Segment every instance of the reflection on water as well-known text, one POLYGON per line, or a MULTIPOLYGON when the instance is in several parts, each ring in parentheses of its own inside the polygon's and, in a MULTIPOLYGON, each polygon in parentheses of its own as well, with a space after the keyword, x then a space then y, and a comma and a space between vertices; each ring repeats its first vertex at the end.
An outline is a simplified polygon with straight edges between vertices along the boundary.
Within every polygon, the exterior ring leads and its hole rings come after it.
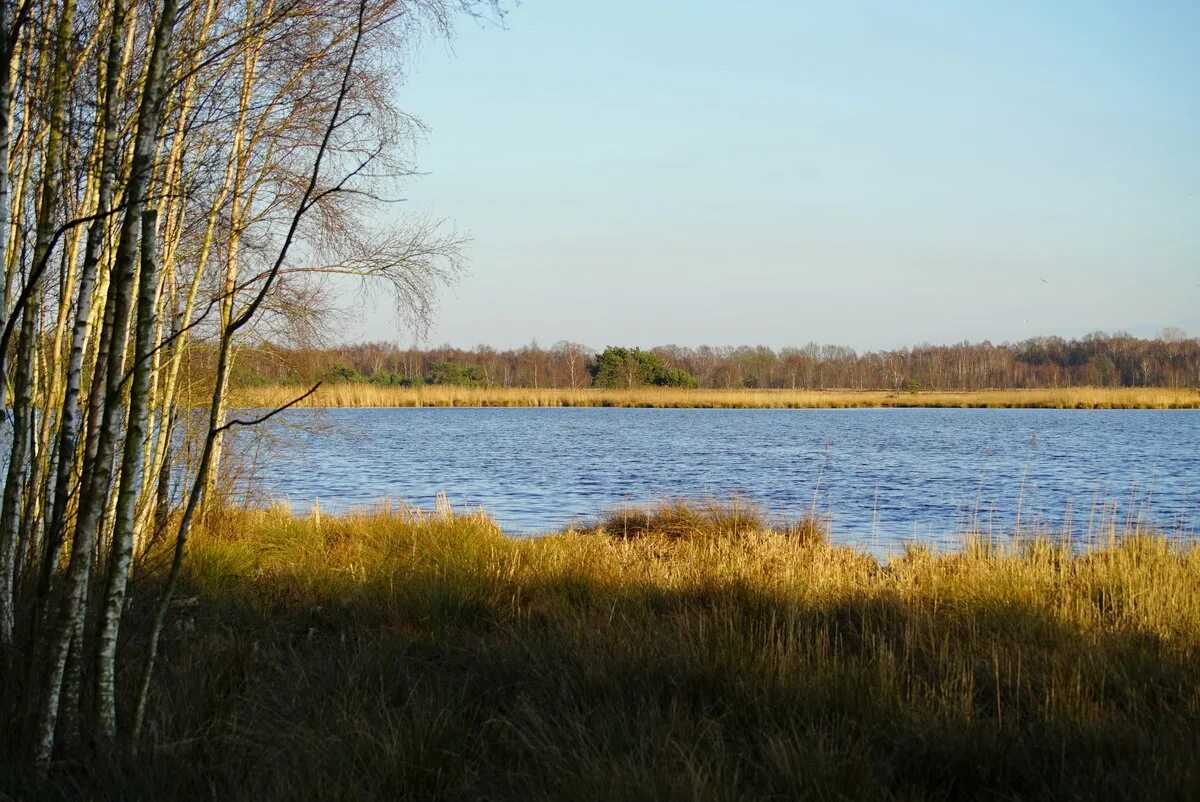
POLYGON ((395 409, 289 410, 276 419, 256 474, 256 488, 303 511, 318 497, 323 509, 340 509, 392 498, 430 508, 438 491, 445 491, 456 508, 484 507, 513 534, 547 531, 621 504, 666 496, 744 496, 777 515, 798 515, 815 507, 831 516, 833 536, 843 542, 892 544, 908 539, 956 540, 967 527, 994 533, 1066 526, 1080 536, 1109 522, 1139 518, 1179 536, 1195 536, 1200 512, 1200 413, 1190 411, 916 410, 670 410, 585 408, 581 409, 395 409))

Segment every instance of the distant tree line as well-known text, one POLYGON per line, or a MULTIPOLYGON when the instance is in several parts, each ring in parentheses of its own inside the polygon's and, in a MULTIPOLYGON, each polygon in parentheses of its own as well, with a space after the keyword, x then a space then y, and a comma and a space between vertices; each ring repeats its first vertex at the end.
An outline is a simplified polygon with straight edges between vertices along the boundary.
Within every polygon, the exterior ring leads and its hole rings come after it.
POLYGON ((1200 340, 1170 328, 1151 340, 1122 333, 1095 333, 1076 339, 1043 336, 1015 343, 993 344, 989 342, 928 345, 861 353, 844 346, 811 344, 774 350, 766 346, 712 347, 661 346, 646 350, 610 346, 601 352, 576 343, 561 342, 547 349, 534 343, 518 349, 498 350, 484 345, 466 350, 447 346, 422 349, 375 343, 320 349, 283 348, 267 344, 241 353, 235 378, 240 384, 303 383, 318 380, 404 386, 428 384, 562 388, 627 387, 649 385, 732 388, 956 390, 1082 386, 1133 387, 1200 387, 1200 340))

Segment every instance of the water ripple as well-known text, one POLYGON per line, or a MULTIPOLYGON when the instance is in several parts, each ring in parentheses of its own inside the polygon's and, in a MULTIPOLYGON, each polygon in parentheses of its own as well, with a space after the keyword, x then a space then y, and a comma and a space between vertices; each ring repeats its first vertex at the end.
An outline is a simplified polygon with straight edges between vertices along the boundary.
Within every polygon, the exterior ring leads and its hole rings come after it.
POLYGON ((834 536, 845 542, 895 542, 915 536, 947 541, 968 527, 1005 534, 1020 522, 1022 529, 1071 527, 1080 534, 1111 521, 1141 520, 1178 536, 1195 537, 1200 510, 1200 413, 1189 411, 1090 411, 914 409, 809 410, 675 410, 570 408, 562 409, 398 409, 288 410, 270 435, 256 489, 306 510, 317 496, 324 508, 348 508, 390 497, 430 508, 438 491, 446 492, 456 507, 486 507, 510 533, 544 532, 620 504, 668 496, 745 496, 779 515, 798 515, 813 508, 832 516, 834 536))

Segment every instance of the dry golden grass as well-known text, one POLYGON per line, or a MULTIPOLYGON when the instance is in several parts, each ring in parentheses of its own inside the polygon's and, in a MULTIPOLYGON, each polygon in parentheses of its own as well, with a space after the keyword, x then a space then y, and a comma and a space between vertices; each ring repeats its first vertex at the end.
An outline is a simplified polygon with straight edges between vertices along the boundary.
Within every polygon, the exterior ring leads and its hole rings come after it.
POLYGON ((507 538, 486 515, 427 515, 404 509, 298 519, 284 510, 234 513, 194 539, 186 582, 194 599, 173 617, 153 695, 152 750, 110 778, 93 765, 71 789, 41 798, 624 800, 659 799, 1186 799, 1200 786, 1200 550, 1145 536, 1117 538, 1112 546, 1077 555, 1046 541, 1002 548, 977 540, 944 555, 917 546, 886 562, 771 523, 753 509, 668 504, 609 515, 594 528, 527 540, 507 538))
MULTIPOLYGON (((1072 388, 1041 390, 995 390, 964 392, 903 392, 836 390, 809 391, 733 389, 727 390, 642 387, 629 390, 581 389, 473 388, 440 385, 412 388, 354 384, 325 384, 298 406, 309 407, 636 407, 665 408, 804 408, 915 407, 1047 408, 1066 409, 1200 409, 1200 389, 1132 388, 1072 388)), ((277 407, 297 397, 304 389, 293 386, 241 387, 234 392, 235 407, 277 407)))

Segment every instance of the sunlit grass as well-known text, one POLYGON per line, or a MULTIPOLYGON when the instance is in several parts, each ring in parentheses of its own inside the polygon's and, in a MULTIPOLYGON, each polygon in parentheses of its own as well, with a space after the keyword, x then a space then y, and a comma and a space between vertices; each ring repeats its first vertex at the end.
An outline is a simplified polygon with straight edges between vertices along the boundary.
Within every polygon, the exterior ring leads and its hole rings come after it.
POLYGON ((974 538, 955 554, 915 546, 887 562, 825 542, 817 520, 782 524, 745 505, 665 503, 653 508, 615 511, 582 530, 525 540, 507 538, 486 514, 458 516, 395 509, 302 519, 280 509, 229 514, 213 531, 198 532, 188 559, 188 588, 197 601, 176 613, 154 693, 153 750, 121 788, 153 798, 424 799, 756 799, 1185 798, 1200 785, 1200 551, 1150 536, 1117 537, 1112 547, 1078 554, 1043 540, 1002 547, 974 538))
MULTIPOLYGON (((575 407, 772 408, 918 407, 1041 408, 1078 409, 1150 408, 1155 409, 1200 408, 1200 389, 1134 388, 1068 388, 1048 390, 995 390, 964 392, 902 392, 835 390, 810 391, 733 389, 727 390, 642 387, 628 390, 585 389, 481 388, 438 385, 410 388, 351 383, 325 384, 298 405, 309 407, 575 407)), ((285 404, 303 393, 305 388, 290 386, 261 386, 236 389, 233 404, 242 407, 270 407, 285 404)))

